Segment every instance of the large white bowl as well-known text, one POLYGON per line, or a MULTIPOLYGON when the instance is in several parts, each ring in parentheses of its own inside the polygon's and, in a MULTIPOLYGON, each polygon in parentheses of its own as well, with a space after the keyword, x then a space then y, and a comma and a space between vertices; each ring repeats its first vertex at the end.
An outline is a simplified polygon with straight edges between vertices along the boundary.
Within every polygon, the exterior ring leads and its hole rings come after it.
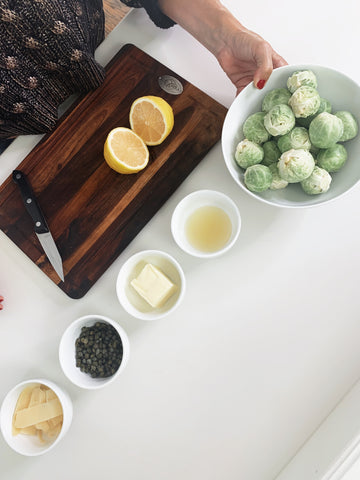
POLYGON ((59 359, 61 367, 65 375, 71 382, 79 387, 86 389, 98 389, 110 384, 122 373, 128 361, 130 348, 128 337, 123 328, 116 322, 110 318, 99 315, 86 315, 76 320, 69 325, 62 336, 59 347, 59 359), (123 351, 122 359, 118 370, 111 376, 104 378, 94 378, 82 371, 76 365, 76 348, 75 343, 80 334, 83 327, 88 327, 92 326, 97 322, 106 323, 114 327, 121 339, 123 351))
POLYGON ((57 445, 60 440, 64 437, 70 426, 72 421, 73 411, 72 403, 68 394, 63 389, 53 382, 42 378, 27 380, 20 383, 10 390, 2 402, 0 413, 0 427, 4 438, 10 447, 16 452, 26 456, 36 456, 41 455, 49 451, 57 445), (59 399, 63 410, 63 423, 62 428, 58 436, 41 444, 39 440, 36 436, 20 434, 14 436, 12 433, 12 420, 16 404, 20 394, 26 387, 38 384, 42 384, 52 389, 59 399))
POLYGON ((323 66, 313 65, 290 65, 275 69, 263 90, 259 90, 252 84, 248 85, 236 98, 228 110, 224 123, 222 133, 222 147, 225 164, 236 183, 252 197, 274 206, 295 208, 308 207, 327 203, 340 197, 354 187, 360 181, 360 133, 352 140, 345 142, 344 145, 348 153, 348 159, 345 165, 339 172, 331 174, 333 179, 329 191, 318 195, 308 195, 304 192, 299 184, 292 184, 281 190, 270 190, 260 193, 254 193, 247 189, 244 182, 244 170, 236 165, 234 155, 237 144, 244 138, 242 128, 244 121, 252 114, 261 110, 262 101, 266 93, 275 88, 286 87, 287 78, 296 70, 310 69, 316 74, 318 82, 318 90, 321 97, 329 100, 333 108, 333 112, 340 110, 348 110, 354 115, 360 124, 360 87, 356 82, 340 72, 323 66))

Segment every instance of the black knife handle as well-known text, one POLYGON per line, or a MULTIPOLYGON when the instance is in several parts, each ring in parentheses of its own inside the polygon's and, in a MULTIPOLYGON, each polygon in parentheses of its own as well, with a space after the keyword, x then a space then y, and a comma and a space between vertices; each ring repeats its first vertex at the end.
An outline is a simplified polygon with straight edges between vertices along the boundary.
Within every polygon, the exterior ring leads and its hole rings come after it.
POLYGON ((19 186, 22 198, 27 211, 30 215, 34 223, 35 231, 38 234, 50 232, 48 226, 44 216, 39 206, 30 184, 26 176, 22 171, 18 170, 13 170, 13 179, 15 183, 19 186))

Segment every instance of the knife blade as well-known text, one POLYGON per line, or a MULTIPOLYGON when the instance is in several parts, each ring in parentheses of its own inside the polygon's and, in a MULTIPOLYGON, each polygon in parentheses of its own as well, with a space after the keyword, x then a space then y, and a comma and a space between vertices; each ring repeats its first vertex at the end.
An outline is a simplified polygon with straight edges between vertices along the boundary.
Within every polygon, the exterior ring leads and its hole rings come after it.
POLYGON ((60 254, 53 238, 41 209, 35 196, 29 181, 24 173, 19 170, 13 170, 13 180, 18 186, 26 209, 34 223, 34 230, 44 251, 57 274, 62 281, 64 281, 64 277, 62 261, 60 254))

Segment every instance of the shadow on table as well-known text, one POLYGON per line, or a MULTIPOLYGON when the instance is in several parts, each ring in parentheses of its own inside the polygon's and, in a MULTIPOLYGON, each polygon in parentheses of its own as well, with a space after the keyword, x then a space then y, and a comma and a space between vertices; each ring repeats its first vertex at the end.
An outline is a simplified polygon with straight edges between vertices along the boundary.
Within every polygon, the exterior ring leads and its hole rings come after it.
POLYGON ((7 147, 11 144, 14 139, 0 139, 0 155, 2 154, 7 147))

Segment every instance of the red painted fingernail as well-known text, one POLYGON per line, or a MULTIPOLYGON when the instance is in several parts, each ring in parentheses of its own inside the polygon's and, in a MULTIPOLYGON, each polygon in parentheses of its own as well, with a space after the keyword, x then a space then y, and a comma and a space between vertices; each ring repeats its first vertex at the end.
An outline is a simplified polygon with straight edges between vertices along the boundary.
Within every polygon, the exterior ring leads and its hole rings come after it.
POLYGON ((257 88, 260 89, 262 89, 265 85, 266 81, 262 79, 263 80, 259 80, 257 84, 257 88))

